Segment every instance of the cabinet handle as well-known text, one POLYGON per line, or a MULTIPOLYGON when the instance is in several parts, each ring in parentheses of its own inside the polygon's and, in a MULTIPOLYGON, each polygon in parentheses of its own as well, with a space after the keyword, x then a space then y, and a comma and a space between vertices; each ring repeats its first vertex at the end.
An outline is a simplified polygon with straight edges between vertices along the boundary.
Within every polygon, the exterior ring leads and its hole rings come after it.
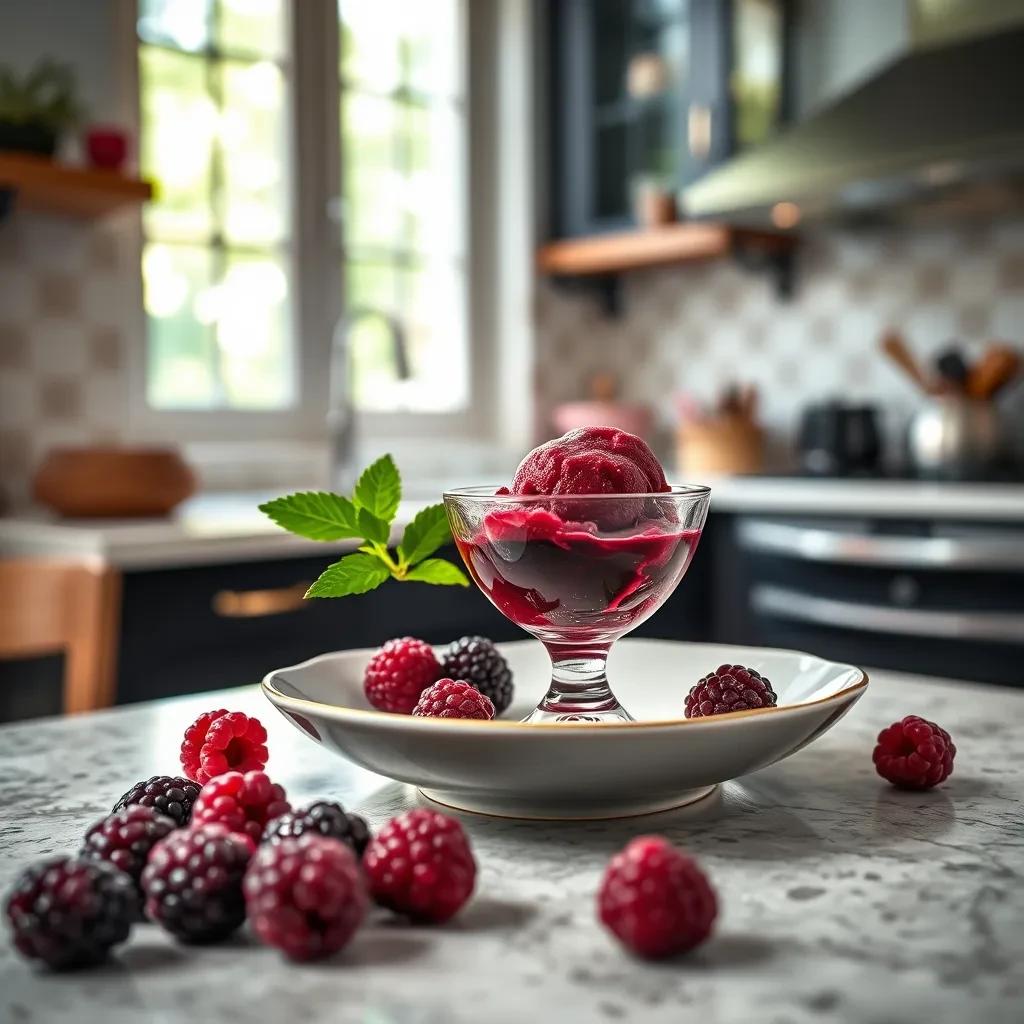
POLYGON ((298 611, 305 606, 304 596, 310 585, 310 582, 299 582, 282 588, 249 590, 245 591, 223 590, 216 592, 212 599, 212 609, 217 616, 228 618, 256 618, 298 611))
POLYGON ((818 597, 771 585, 755 585, 750 592, 750 606, 757 612, 792 621, 829 626, 834 628, 910 636, 1018 644, 1024 644, 1024 614, 1013 612, 983 611, 977 612, 909 609, 870 605, 818 597))
POLYGON ((1024 568, 1024 532, 1009 532, 986 538, 887 536, 842 532, 818 528, 743 519, 738 526, 739 545, 745 550, 791 557, 813 562, 908 568, 990 571, 1002 572, 1024 568))
POLYGON ((709 106, 694 102, 689 105, 687 123, 687 133, 688 145, 691 155, 698 159, 706 159, 710 153, 712 137, 712 112, 709 106))

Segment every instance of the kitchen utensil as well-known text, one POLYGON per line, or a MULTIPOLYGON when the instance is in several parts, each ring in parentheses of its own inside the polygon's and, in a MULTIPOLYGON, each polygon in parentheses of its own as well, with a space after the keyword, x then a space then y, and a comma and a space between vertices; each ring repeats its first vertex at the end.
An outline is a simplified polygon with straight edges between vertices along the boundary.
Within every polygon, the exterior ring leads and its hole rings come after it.
POLYGON ((194 475, 177 450, 171 448, 59 447, 49 451, 36 473, 33 482, 33 495, 40 503, 67 517, 133 517, 165 515, 195 491, 196 483, 194 475))
POLYGON ((1004 345, 993 345, 988 347, 983 355, 970 372, 966 384, 967 395, 977 399, 989 399, 995 396, 1001 388, 1011 381, 1019 372, 1021 365, 1020 356, 1012 349, 1004 345))
POLYGON ((482 721, 414 717, 372 710, 363 693, 363 676, 371 650, 339 651, 271 672, 262 682, 263 694, 308 737, 371 771, 420 787, 429 799, 463 810, 520 818, 609 818, 661 811, 699 800, 719 784, 788 757, 829 730, 867 689, 867 677, 860 669, 799 652, 761 648, 629 639, 616 644, 613 665, 639 722, 537 724, 513 721, 527 712, 547 686, 548 660, 540 644, 524 641, 498 645, 513 673, 518 693, 506 720, 482 721), (768 677, 778 695, 778 707, 689 720, 682 717, 683 696, 694 681, 724 662, 750 666, 768 677))
POLYGON ((958 394, 964 391, 969 374, 969 369, 960 351, 954 348, 950 348, 939 355, 935 361, 935 366, 941 381, 945 384, 947 391, 958 394))
POLYGON ((829 402, 808 407, 802 415, 798 444, 802 468, 809 474, 824 476, 846 476, 872 473, 877 469, 881 453, 881 443, 877 412, 872 406, 846 406, 838 402, 829 402))
POLYGON ((695 554, 711 498, 708 487, 689 484, 654 493, 525 495, 494 492, 493 486, 462 487, 444 492, 443 497, 456 546, 477 587, 505 617, 544 643, 551 657, 550 689, 530 717, 530 721, 616 721, 633 719, 612 691, 604 668, 612 644, 653 615, 676 589, 695 554))
POLYGON ((912 467, 919 476, 954 480, 987 478, 998 468, 1004 454, 1004 438, 999 413, 994 403, 983 399, 957 396, 941 396, 933 399, 912 418, 908 433, 908 455, 912 467))
POLYGON ((918 387, 923 392, 932 394, 936 390, 934 384, 911 354, 901 336, 896 331, 890 331, 882 338, 881 347, 886 354, 918 387))
POLYGON ((711 475, 733 475, 759 473, 763 467, 763 430, 745 413, 718 414, 702 419, 683 421, 678 427, 677 438, 679 471, 684 477, 695 478, 711 475))

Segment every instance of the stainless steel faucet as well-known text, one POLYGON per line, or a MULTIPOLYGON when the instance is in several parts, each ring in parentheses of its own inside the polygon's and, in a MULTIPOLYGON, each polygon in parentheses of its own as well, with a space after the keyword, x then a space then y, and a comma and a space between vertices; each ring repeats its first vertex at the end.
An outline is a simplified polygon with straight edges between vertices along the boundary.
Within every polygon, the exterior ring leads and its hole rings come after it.
POLYGON ((411 374, 404 328, 398 318, 388 312, 368 307, 358 307, 350 310, 340 319, 333 333, 331 346, 329 402, 327 420, 330 449, 330 466, 331 486, 343 493, 349 493, 358 477, 356 413, 353 389, 352 347, 350 343, 350 336, 353 326, 359 321, 372 317, 381 319, 390 334, 396 377, 400 380, 410 379, 411 374))

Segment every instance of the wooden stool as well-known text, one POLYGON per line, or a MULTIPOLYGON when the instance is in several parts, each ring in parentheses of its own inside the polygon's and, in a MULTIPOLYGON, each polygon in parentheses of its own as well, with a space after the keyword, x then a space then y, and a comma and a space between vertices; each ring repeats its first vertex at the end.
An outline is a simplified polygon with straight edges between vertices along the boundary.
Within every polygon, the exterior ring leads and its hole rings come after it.
POLYGON ((63 705, 65 713, 93 710, 114 704, 117 637, 120 606, 120 573, 104 567, 82 562, 19 559, 0 561, 0 658, 35 657, 64 651, 63 705))

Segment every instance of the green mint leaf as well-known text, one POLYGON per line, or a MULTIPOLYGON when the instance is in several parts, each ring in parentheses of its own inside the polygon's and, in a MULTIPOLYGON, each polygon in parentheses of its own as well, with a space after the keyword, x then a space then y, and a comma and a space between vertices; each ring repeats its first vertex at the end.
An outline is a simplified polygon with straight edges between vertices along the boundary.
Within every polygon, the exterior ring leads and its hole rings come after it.
POLYGON ((469 586, 469 581, 462 569, 453 563, 439 558, 432 558, 424 561, 408 571, 404 578, 408 581, 416 581, 439 585, 448 585, 469 586))
POLYGON ((387 544, 390 534, 390 524, 378 518, 365 508, 360 508, 358 514, 358 523, 361 536, 367 540, 382 544, 387 544))
POLYGON ((262 512, 285 530, 306 538, 319 541, 328 541, 363 537, 357 519, 357 509, 351 500, 330 492, 299 492, 263 503, 258 507, 262 512))
POLYGON ((383 456, 363 471, 356 485, 354 493, 354 501, 356 505, 366 510, 379 519, 390 524, 396 514, 401 495, 401 482, 399 473, 390 454, 383 456))
POLYGON ((421 510, 408 525, 405 530, 398 551, 400 560, 409 565, 416 565, 443 545, 451 540, 452 535, 444 504, 435 504, 421 510))
POLYGON ((339 597, 367 592, 379 586, 391 576, 389 570, 376 556, 361 552, 347 555, 337 562, 329 565, 307 591, 306 598, 314 598, 339 597))

